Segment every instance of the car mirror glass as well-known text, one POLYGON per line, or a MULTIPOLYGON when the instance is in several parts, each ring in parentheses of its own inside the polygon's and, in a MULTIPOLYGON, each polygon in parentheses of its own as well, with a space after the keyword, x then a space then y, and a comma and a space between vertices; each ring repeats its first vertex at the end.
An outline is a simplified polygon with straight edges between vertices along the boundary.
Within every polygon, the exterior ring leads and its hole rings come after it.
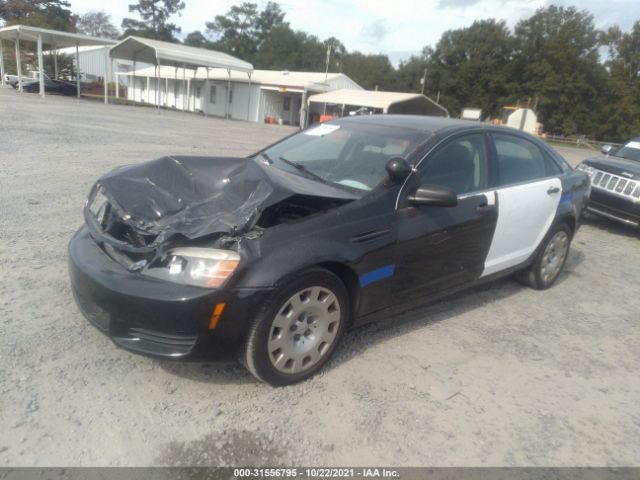
POLYGON ((409 202, 414 205, 418 205, 444 207, 455 207, 458 203, 456 192, 451 188, 439 185, 422 184, 414 194, 408 197, 409 202))

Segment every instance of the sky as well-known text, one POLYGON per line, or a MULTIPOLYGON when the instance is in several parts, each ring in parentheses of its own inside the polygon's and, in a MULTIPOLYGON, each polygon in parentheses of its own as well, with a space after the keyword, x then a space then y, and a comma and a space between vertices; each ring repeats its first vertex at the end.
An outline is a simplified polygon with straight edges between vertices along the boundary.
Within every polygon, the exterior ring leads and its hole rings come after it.
MULTIPOLYGON (((552 4, 564 6, 576 5, 579 9, 586 9, 594 15, 596 27, 603 29, 616 24, 624 31, 629 31, 635 20, 640 20, 640 0, 403 0, 275 0, 287 14, 285 18, 293 29, 306 31, 322 39, 333 36, 341 40, 349 51, 358 50, 365 53, 383 53, 389 55, 394 64, 403 59, 420 52, 425 45, 435 46, 443 31, 470 26, 475 20, 493 18, 505 20, 511 29, 519 20, 531 16, 537 9, 552 4)), ((240 4, 243 0, 185 0, 186 6, 180 17, 175 17, 171 20, 182 28, 182 36, 194 30, 205 30, 204 23, 227 11, 233 4, 240 4)), ((114 23, 119 27, 123 18, 129 16, 128 5, 136 0, 69 0, 75 13, 84 13, 90 10, 104 10, 111 15, 114 23)), ((262 8, 267 1, 251 0, 262 8)))

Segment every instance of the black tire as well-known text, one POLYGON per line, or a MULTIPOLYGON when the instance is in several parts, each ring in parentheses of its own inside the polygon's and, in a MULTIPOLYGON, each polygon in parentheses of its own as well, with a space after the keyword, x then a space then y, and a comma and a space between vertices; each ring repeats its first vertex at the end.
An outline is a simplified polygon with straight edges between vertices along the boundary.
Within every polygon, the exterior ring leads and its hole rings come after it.
POLYGON ((552 227, 541 244, 538 254, 530 267, 523 273, 522 277, 526 284, 535 289, 541 290, 549 288, 554 284, 564 267, 569 253, 572 236, 572 231, 566 223, 562 222, 552 226, 552 227), (547 253, 551 243, 555 241, 557 245, 558 240, 564 238, 566 242, 566 250, 559 260, 558 265, 554 266, 554 270, 553 274, 549 274, 548 270, 547 253))
MULTIPOLYGON (((269 296, 259 310, 249 329, 248 333, 240 359, 245 366, 256 378, 273 386, 281 386, 293 384, 309 378, 324 366, 335 350, 342 336, 349 318, 349 295, 342 281, 330 271, 320 268, 312 268, 287 277, 281 282, 280 287, 269 296), (319 355, 319 359, 312 365, 297 373, 286 373, 275 367, 272 359, 274 354, 269 352, 269 339, 275 328, 276 316, 282 312, 297 293, 313 287, 318 287, 333 294, 338 304, 338 310, 339 323, 331 334, 336 336, 319 355)), ((288 330, 282 330, 289 335, 294 335, 288 330)))

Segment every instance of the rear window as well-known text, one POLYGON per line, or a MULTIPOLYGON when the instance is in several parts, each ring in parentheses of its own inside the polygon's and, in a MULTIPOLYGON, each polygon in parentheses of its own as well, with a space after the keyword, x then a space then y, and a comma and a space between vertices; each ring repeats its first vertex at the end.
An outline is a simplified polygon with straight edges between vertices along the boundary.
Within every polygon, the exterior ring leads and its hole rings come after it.
POLYGON ((546 177, 550 174, 560 173, 560 168, 556 165, 554 170, 552 165, 553 161, 534 143, 521 137, 505 134, 492 134, 497 156, 498 166, 498 177, 499 185, 507 185, 536 180, 546 177))

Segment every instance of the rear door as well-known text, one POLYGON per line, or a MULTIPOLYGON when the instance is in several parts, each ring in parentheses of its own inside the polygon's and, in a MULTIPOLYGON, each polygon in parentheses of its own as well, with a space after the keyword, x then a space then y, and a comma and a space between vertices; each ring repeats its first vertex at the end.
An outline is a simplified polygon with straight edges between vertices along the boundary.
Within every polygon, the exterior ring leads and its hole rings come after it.
POLYGON ((519 135, 493 132, 491 136, 494 154, 493 159, 493 183, 496 187, 496 201, 498 208, 498 218, 495 232, 485 262, 483 276, 507 269, 523 263, 532 255, 548 231, 555 217, 562 193, 562 184, 558 177, 560 172, 546 153, 533 142, 519 135))

